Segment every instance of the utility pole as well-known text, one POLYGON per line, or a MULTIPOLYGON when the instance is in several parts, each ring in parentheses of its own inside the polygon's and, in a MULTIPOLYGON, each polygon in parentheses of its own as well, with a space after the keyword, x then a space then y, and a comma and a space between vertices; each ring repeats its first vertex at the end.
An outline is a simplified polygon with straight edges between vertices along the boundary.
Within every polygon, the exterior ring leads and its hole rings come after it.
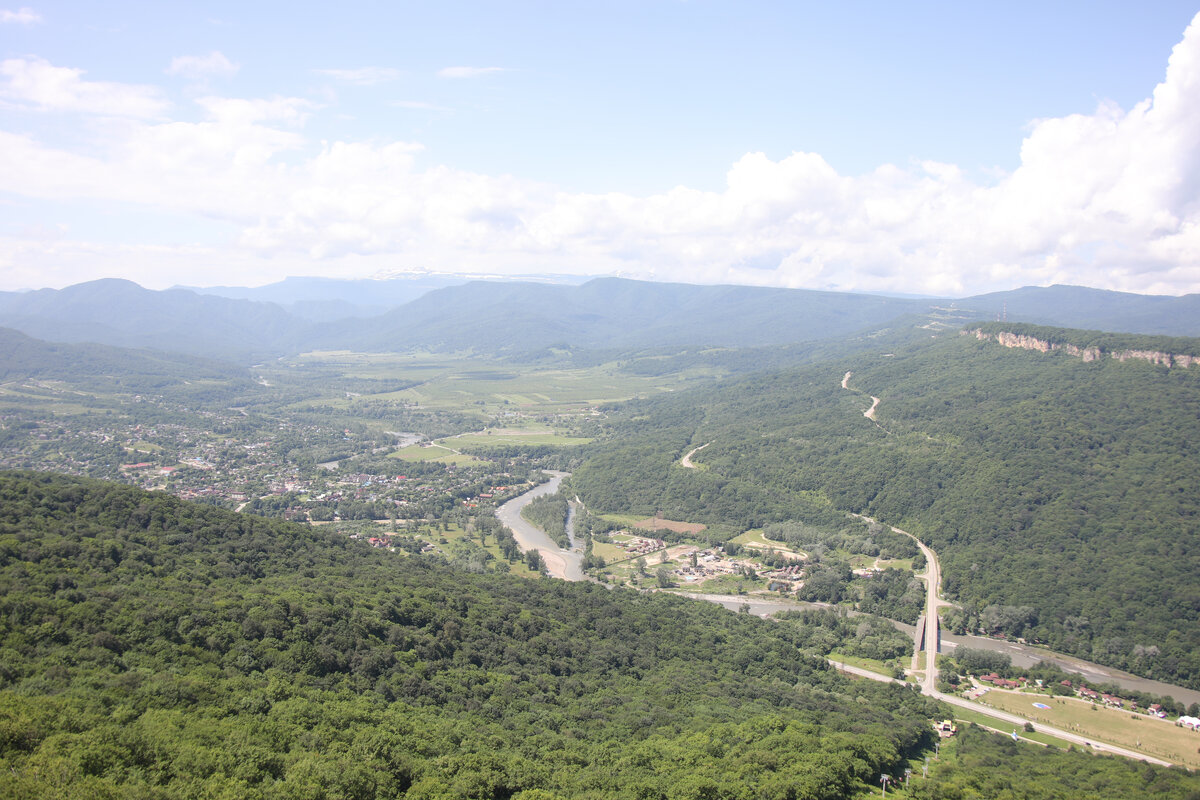
POLYGON ((880 781, 882 786, 882 797, 886 797, 886 787, 891 780, 891 776, 887 775, 881 775, 880 781))

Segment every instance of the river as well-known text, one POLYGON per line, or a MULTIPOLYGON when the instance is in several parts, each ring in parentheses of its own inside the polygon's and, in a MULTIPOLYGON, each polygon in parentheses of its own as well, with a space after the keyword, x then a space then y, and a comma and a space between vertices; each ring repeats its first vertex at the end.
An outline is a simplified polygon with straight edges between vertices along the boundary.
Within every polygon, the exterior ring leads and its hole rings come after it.
POLYGON ((568 535, 574 546, 569 550, 562 549, 543 531, 521 517, 521 510, 535 498, 556 492, 564 478, 569 477, 569 473, 546 470, 546 474, 553 476, 551 480, 509 501, 498 508, 495 514, 501 523, 511 529, 515 539, 523 550, 536 549, 541 555, 551 576, 571 581, 580 581, 585 579, 581 566, 583 554, 573 536, 574 508, 572 507, 568 525, 568 535))

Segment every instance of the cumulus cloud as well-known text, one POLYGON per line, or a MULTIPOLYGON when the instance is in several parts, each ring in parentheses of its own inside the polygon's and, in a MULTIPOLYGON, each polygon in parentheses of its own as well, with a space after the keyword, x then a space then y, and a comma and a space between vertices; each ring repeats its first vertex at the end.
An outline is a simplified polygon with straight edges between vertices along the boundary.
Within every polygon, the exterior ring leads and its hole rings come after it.
POLYGON ((201 80, 213 77, 231 77, 239 71, 240 65, 233 63, 222 53, 218 51, 213 51, 203 56, 182 56, 173 58, 167 70, 167 74, 176 75, 192 80, 201 80))
POLYGON ((441 69, 437 72, 438 77, 452 79, 456 79, 473 78, 506 71, 506 68, 493 66, 487 67, 455 66, 441 69))
POLYGON ((34 58, 14 58, 0 62, 0 98, 19 107, 33 110, 77 112, 120 117, 149 118, 161 116, 170 105, 155 87, 105 82, 87 81, 82 78, 84 71, 80 69, 57 67, 42 59, 34 58))
POLYGON ((314 73, 330 77, 342 82, 363 86, 375 85, 396 80, 401 76, 401 72, 393 68, 372 66, 354 69, 316 69, 314 73))
MULTIPOLYGON (((932 161, 880 167, 865 175, 843 176, 818 154, 800 152, 778 160, 750 152, 731 165, 719 192, 680 187, 650 196, 574 193, 520 177, 485 175, 422 162, 429 156, 413 142, 311 142, 302 134, 305 118, 319 109, 297 98, 251 99, 204 97, 195 101, 204 116, 199 122, 161 121, 133 113, 118 139, 71 149, 22 134, 0 133, 0 188, 21 196, 127 201, 225 221, 238 233, 225 249, 228 263, 271 263, 278 273, 362 274, 405 266, 456 271, 609 273, 653 279, 962 295, 1029 284, 1072 283, 1141 292, 1200 292, 1200 23, 1193 23, 1171 55, 1164 80, 1147 99, 1127 111, 1104 102, 1094 112, 1032 122, 1016 170, 979 183, 951 164, 932 161)), ((93 107, 79 72, 21 60, 0 64, 5 99, 39 108, 93 107), (35 70, 54 76, 20 82, 35 70)), ((144 98, 145 89, 92 83, 115 97, 144 98)), ((179 269, 194 267, 192 251, 180 252, 179 269)), ((172 264, 171 256, 155 250, 156 264, 172 264)), ((142 106, 161 111, 162 101, 149 97, 142 106)), ((204 283, 203 275, 177 282, 204 283)))
POLYGON ((42 16, 30 7, 22 7, 16 11, 4 9, 0 9, 0 24, 15 24, 30 25, 42 22, 42 16))
POLYGON ((119 136, 111 136, 82 152, 49 146, 28 135, 0 131, 0 189, 26 196, 54 200, 77 199, 125 202, 248 225, 264 214, 283 215, 287 209, 278 199, 292 190, 292 179, 280 157, 304 148, 307 142, 297 130, 311 105, 306 101, 289 97, 260 100, 207 97, 195 101, 204 115, 200 122, 156 122, 134 121, 119 128, 119 136))

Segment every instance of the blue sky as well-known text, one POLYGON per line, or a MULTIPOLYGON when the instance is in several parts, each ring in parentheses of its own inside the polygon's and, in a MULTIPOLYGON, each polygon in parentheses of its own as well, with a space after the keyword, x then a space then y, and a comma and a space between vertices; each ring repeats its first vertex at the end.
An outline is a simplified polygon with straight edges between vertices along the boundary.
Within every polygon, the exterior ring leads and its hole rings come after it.
POLYGON ((124 276, 149 286, 265 283, 289 275, 365 276, 410 271, 607 274, 653 279, 957 295, 1054 282, 1169 294, 1200 291, 1200 31, 1188 30, 1197 9, 1184 3, 973 4, 648 2, 634 3, 350 3, 338 8, 302 3, 38 3, 0 7, 0 289, 64 285, 99 277, 124 276))

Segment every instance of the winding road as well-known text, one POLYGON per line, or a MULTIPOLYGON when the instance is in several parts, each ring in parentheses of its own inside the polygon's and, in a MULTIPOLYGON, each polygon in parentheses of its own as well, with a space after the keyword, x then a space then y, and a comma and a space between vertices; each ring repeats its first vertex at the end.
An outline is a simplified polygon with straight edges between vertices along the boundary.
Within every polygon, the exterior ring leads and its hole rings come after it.
MULTIPOLYGON (((913 534, 891 526, 892 531, 909 537, 918 545, 926 560, 926 571, 921 577, 926 581, 926 599, 924 615, 914 634, 913 672, 917 675, 923 693, 948 704, 982 713, 1014 725, 1014 735, 1021 738, 1015 731, 1030 720, 1018 715, 977 704, 960 697, 943 693, 937 690, 937 657, 940 650, 940 608, 953 605, 941 597, 941 568, 936 553, 913 534), (918 653, 923 650, 925 657, 924 670, 920 669, 918 653)), ((1170 762, 1108 743, 1099 744, 1082 735, 1039 722, 1038 729, 1055 737, 1096 750, 1166 766, 1173 766, 1170 762)), ((887 681, 892 679, 864 670, 847 668, 846 671, 864 677, 887 681)), ((879 401, 873 397, 873 406, 863 415, 872 418, 879 401)), ((852 372, 846 372, 841 384, 847 390, 852 372)), ((865 521, 876 522, 868 517, 853 515, 865 521)))
POLYGON ((680 461, 681 466, 691 469, 696 469, 698 466, 691 461, 691 457, 701 450, 709 446, 713 442, 709 442, 705 444, 694 448, 683 456, 680 461))

